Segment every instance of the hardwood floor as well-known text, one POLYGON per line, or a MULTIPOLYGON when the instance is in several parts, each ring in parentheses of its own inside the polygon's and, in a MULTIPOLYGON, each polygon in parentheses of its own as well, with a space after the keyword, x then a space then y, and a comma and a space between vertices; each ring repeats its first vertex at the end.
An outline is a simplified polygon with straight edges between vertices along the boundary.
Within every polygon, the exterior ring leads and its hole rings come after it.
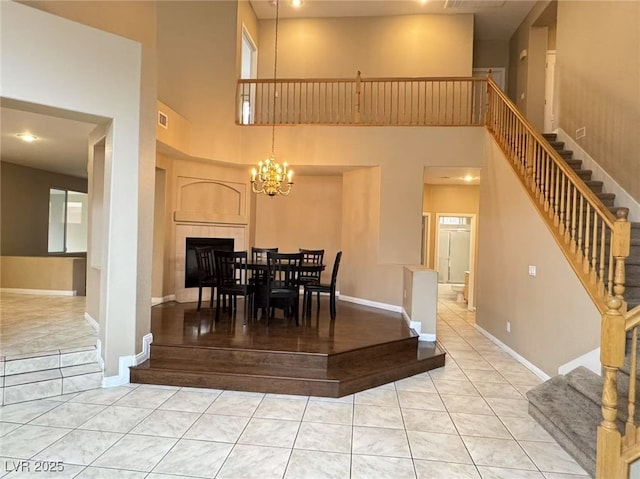
POLYGON ((313 311, 310 318, 302 318, 300 326, 296 326, 294 320, 275 315, 268 327, 263 319, 250 319, 243 325, 243 303, 239 300, 237 313, 233 316, 223 313, 215 322, 215 309, 196 310, 196 303, 168 303, 152 308, 151 329, 153 336, 150 359, 139 366, 131 368, 131 382, 230 389, 263 392, 338 397, 390 382, 444 365, 445 354, 434 343, 420 342, 400 314, 339 301, 336 321, 330 321, 328 300, 324 297, 320 313, 313 311))

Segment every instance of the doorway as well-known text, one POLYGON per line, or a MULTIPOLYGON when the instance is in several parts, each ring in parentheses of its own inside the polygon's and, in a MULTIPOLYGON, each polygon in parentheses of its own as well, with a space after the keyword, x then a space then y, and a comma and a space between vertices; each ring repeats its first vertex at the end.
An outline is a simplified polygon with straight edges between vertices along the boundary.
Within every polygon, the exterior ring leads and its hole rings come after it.
POLYGON ((544 112, 544 132, 554 132, 556 125, 555 119, 554 100, 555 67, 556 63, 556 50, 548 50, 546 55, 545 74, 544 112))
MULTIPOLYGON (((245 79, 256 78, 257 74, 257 48, 255 43, 244 25, 243 24, 242 31, 241 64, 241 79, 245 79)), ((242 124, 249 124, 253 122, 254 112, 254 105, 252 99, 255 98, 255 85, 252 85, 248 91, 241 94, 242 116, 241 121, 242 124)))
POLYGON ((438 282, 448 284, 463 284, 465 281, 465 274, 470 271, 472 251, 472 227, 473 217, 462 215, 451 215, 439 214, 437 219, 436 262, 438 274, 438 282))

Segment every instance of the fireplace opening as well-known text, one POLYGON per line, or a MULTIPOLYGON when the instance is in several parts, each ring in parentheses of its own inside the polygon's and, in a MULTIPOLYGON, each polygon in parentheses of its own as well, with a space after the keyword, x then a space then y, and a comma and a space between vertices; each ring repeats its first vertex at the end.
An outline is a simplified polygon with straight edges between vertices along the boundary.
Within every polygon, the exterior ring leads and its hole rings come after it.
POLYGON ((196 238, 186 237, 186 247, 185 282, 185 288, 189 288, 198 287, 198 274, 197 261, 195 251, 195 247, 201 247, 210 246, 217 250, 232 251, 234 250, 234 238, 196 238))

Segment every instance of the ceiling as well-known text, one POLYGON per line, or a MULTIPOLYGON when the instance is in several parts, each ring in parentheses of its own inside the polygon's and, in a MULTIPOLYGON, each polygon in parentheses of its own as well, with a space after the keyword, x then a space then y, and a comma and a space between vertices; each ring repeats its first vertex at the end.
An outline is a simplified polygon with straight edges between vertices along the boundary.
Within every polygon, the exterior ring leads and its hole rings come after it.
MULTIPOLYGON (((2 160, 21 164, 25 166, 81 177, 87 178, 88 134, 95 128, 96 123, 62 118, 46 114, 5 107, 0 108, 0 140, 2 160), (29 132, 39 139, 28 144, 16 135, 29 132)), ((421 14, 444 14, 473 13, 475 18, 475 39, 508 40, 535 3, 529 0, 429 0, 425 2, 420 0, 303 0, 302 6, 296 9, 286 0, 281 0, 279 15, 284 18, 366 16, 421 14)), ((467 184, 461 178, 468 174, 477 177, 480 172, 461 168, 426 168, 425 173, 425 182, 436 184, 454 183, 467 184)), ((258 19, 275 18, 275 10, 272 0, 250 0, 258 19)), ((302 168, 302 174, 316 174, 320 173, 302 168)), ((319 174, 329 174, 324 170, 319 174)))
MULTIPOLYGON (((290 0, 280 0, 279 9, 279 17, 284 18, 347 17, 364 16, 378 16, 424 14, 474 14, 474 39, 479 40, 501 40, 508 41, 536 2, 531 0, 366 0, 303 0, 300 7, 292 7, 290 0)), ((274 0, 249 0, 258 19, 275 18, 274 0)))
POLYGON ((96 127, 96 123, 61 118, 41 113, 30 112, 22 110, 3 107, 0 110, 0 140, 2 161, 14 163, 29 167, 83 178, 87 178, 88 140, 88 135, 96 127), (38 139, 28 144, 17 135, 26 133, 33 135, 38 139))

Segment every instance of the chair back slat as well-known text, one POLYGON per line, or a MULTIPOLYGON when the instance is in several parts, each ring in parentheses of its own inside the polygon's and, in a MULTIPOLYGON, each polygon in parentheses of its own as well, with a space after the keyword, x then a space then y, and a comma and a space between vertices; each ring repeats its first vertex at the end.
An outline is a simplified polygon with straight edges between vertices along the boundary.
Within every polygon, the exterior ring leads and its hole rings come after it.
POLYGON ((213 247, 194 247, 198 272, 199 282, 202 283, 209 283, 214 281, 216 276, 215 274, 214 251, 213 247))
POLYGON ((248 269, 247 260, 247 251, 235 252, 215 250, 214 255, 217 275, 219 284, 223 287, 234 285, 247 285, 247 273, 248 269))
POLYGON ((295 289, 299 287, 299 280, 303 257, 303 253, 278 253, 270 252, 266 254, 269 274, 267 278, 270 290, 275 287, 289 289, 295 289))
MULTIPOLYGON (((320 266, 323 264, 324 252, 326 251, 323 249, 316 250, 308 249, 302 249, 302 248, 298 250, 303 254, 303 263, 308 264, 320 266)), ((300 280, 303 283, 320 282, 322 272, 320 267, 316 270, 312 271, 306 271, 302 272, 300 280)))

